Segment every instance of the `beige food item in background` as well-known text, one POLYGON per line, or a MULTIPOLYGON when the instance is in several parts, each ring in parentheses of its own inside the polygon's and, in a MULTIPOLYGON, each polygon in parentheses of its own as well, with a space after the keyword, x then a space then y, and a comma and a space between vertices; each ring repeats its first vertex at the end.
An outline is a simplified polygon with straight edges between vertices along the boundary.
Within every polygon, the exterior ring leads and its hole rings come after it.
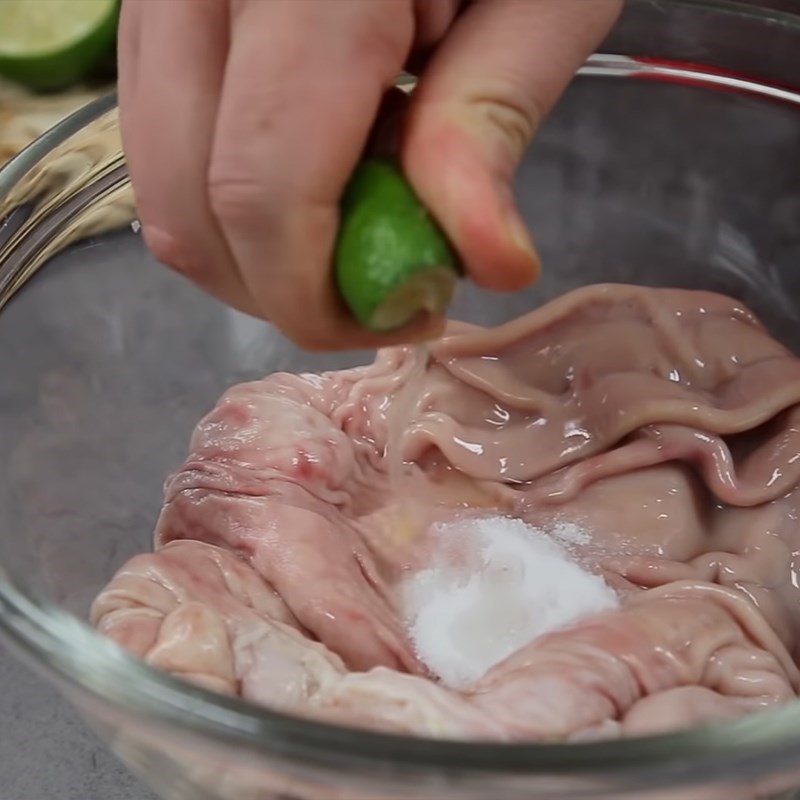
POLYGON ((114 86, 106 85, 94 88, 79 88, 55 94, 38 95, 30 93, 10 81, 0 78, 0 165, 1 165, 64 118, 83 106, 112 90, 114 86))
MULTIPOLYGON (((132 188, 128 182, 118 183, 112 188, 97 182, 125 168, 116 109, 111 109, 54 146, 17 179, 8 193, 0 198, 0 221, 20 207, 26 207, 23 225, 14 228, 10 239, 2 245, 10 250, 54 210, 91 184, 102 186, 103 197, 75 214, 15 274, 0 302, 0 308, 18 287, 49 260, 70 245, 98 235, 120 230, 136 221, 136 211, 132 188)), ((10 83, 0 81, 0 165, 68 115, 111 91, 111 86, 77 90, 55 95, 31 95, 10 83)))

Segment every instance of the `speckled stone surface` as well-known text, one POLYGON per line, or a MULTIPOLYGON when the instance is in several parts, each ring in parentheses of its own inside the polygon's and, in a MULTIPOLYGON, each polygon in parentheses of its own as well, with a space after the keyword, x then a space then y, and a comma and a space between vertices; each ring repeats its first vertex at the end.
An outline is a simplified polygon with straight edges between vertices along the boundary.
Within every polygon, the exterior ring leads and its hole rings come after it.
POLYGON ((0 645, 0 800, 156 800, 156 796, 115 759, 59 694, 16 656, 0 645))

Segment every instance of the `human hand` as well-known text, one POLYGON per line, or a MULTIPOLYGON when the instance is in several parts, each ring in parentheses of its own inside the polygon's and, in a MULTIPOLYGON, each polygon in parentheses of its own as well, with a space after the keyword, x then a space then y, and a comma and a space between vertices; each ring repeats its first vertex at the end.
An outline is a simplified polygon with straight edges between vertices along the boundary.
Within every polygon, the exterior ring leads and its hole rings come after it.
POLYGON ((376 335, 362 329, 348 314, 336 292, 331 264, 341 193, 362 152, 383 96, 403 67, 420 59, 426 63, 406 117, 399 153, 406 176, 458 250, 468 274, 478 285, 497 290, 516 290, 536 279, 539 261, 516 210, 511 187, 515 167, 542 120, 579 67, 612 25, 623 0, 481 0, 465 5, 457 0, 124 0, 119 35, 119 94, 123 139, 145 239, 155 256, 231 306, 271 321, 298 344, 314 350, 383 345, 433 335, 442 321, 424 319, 397 333, 376 335))

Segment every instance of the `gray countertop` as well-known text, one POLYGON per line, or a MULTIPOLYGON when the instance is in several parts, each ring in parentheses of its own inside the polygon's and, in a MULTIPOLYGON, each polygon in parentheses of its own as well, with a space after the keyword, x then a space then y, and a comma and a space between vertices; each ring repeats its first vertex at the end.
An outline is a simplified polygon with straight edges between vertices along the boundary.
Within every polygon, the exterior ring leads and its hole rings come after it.
POLYGON ((0 800, 152 800, 156 797, 112 756, 61 696, 40 677, 0 644, 0 790, 0 800))

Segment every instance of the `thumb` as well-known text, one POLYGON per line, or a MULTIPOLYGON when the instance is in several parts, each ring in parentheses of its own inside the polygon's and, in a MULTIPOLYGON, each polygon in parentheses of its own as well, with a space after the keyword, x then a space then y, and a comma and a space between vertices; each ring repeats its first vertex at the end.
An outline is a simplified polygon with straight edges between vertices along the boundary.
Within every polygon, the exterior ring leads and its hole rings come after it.
POLYGON ((421 198, 436 217, 458 249, 470 276, 480 285, 495 290, 517 290, 536 279, 540 262, 516 207, 512 191, 513 176, 523 152, 540 123, 583 62, 611 27, 622 5, 621 0, 478 0, 460 16, 428 65, 413 96, 402 147, 403 168, 421 198))

